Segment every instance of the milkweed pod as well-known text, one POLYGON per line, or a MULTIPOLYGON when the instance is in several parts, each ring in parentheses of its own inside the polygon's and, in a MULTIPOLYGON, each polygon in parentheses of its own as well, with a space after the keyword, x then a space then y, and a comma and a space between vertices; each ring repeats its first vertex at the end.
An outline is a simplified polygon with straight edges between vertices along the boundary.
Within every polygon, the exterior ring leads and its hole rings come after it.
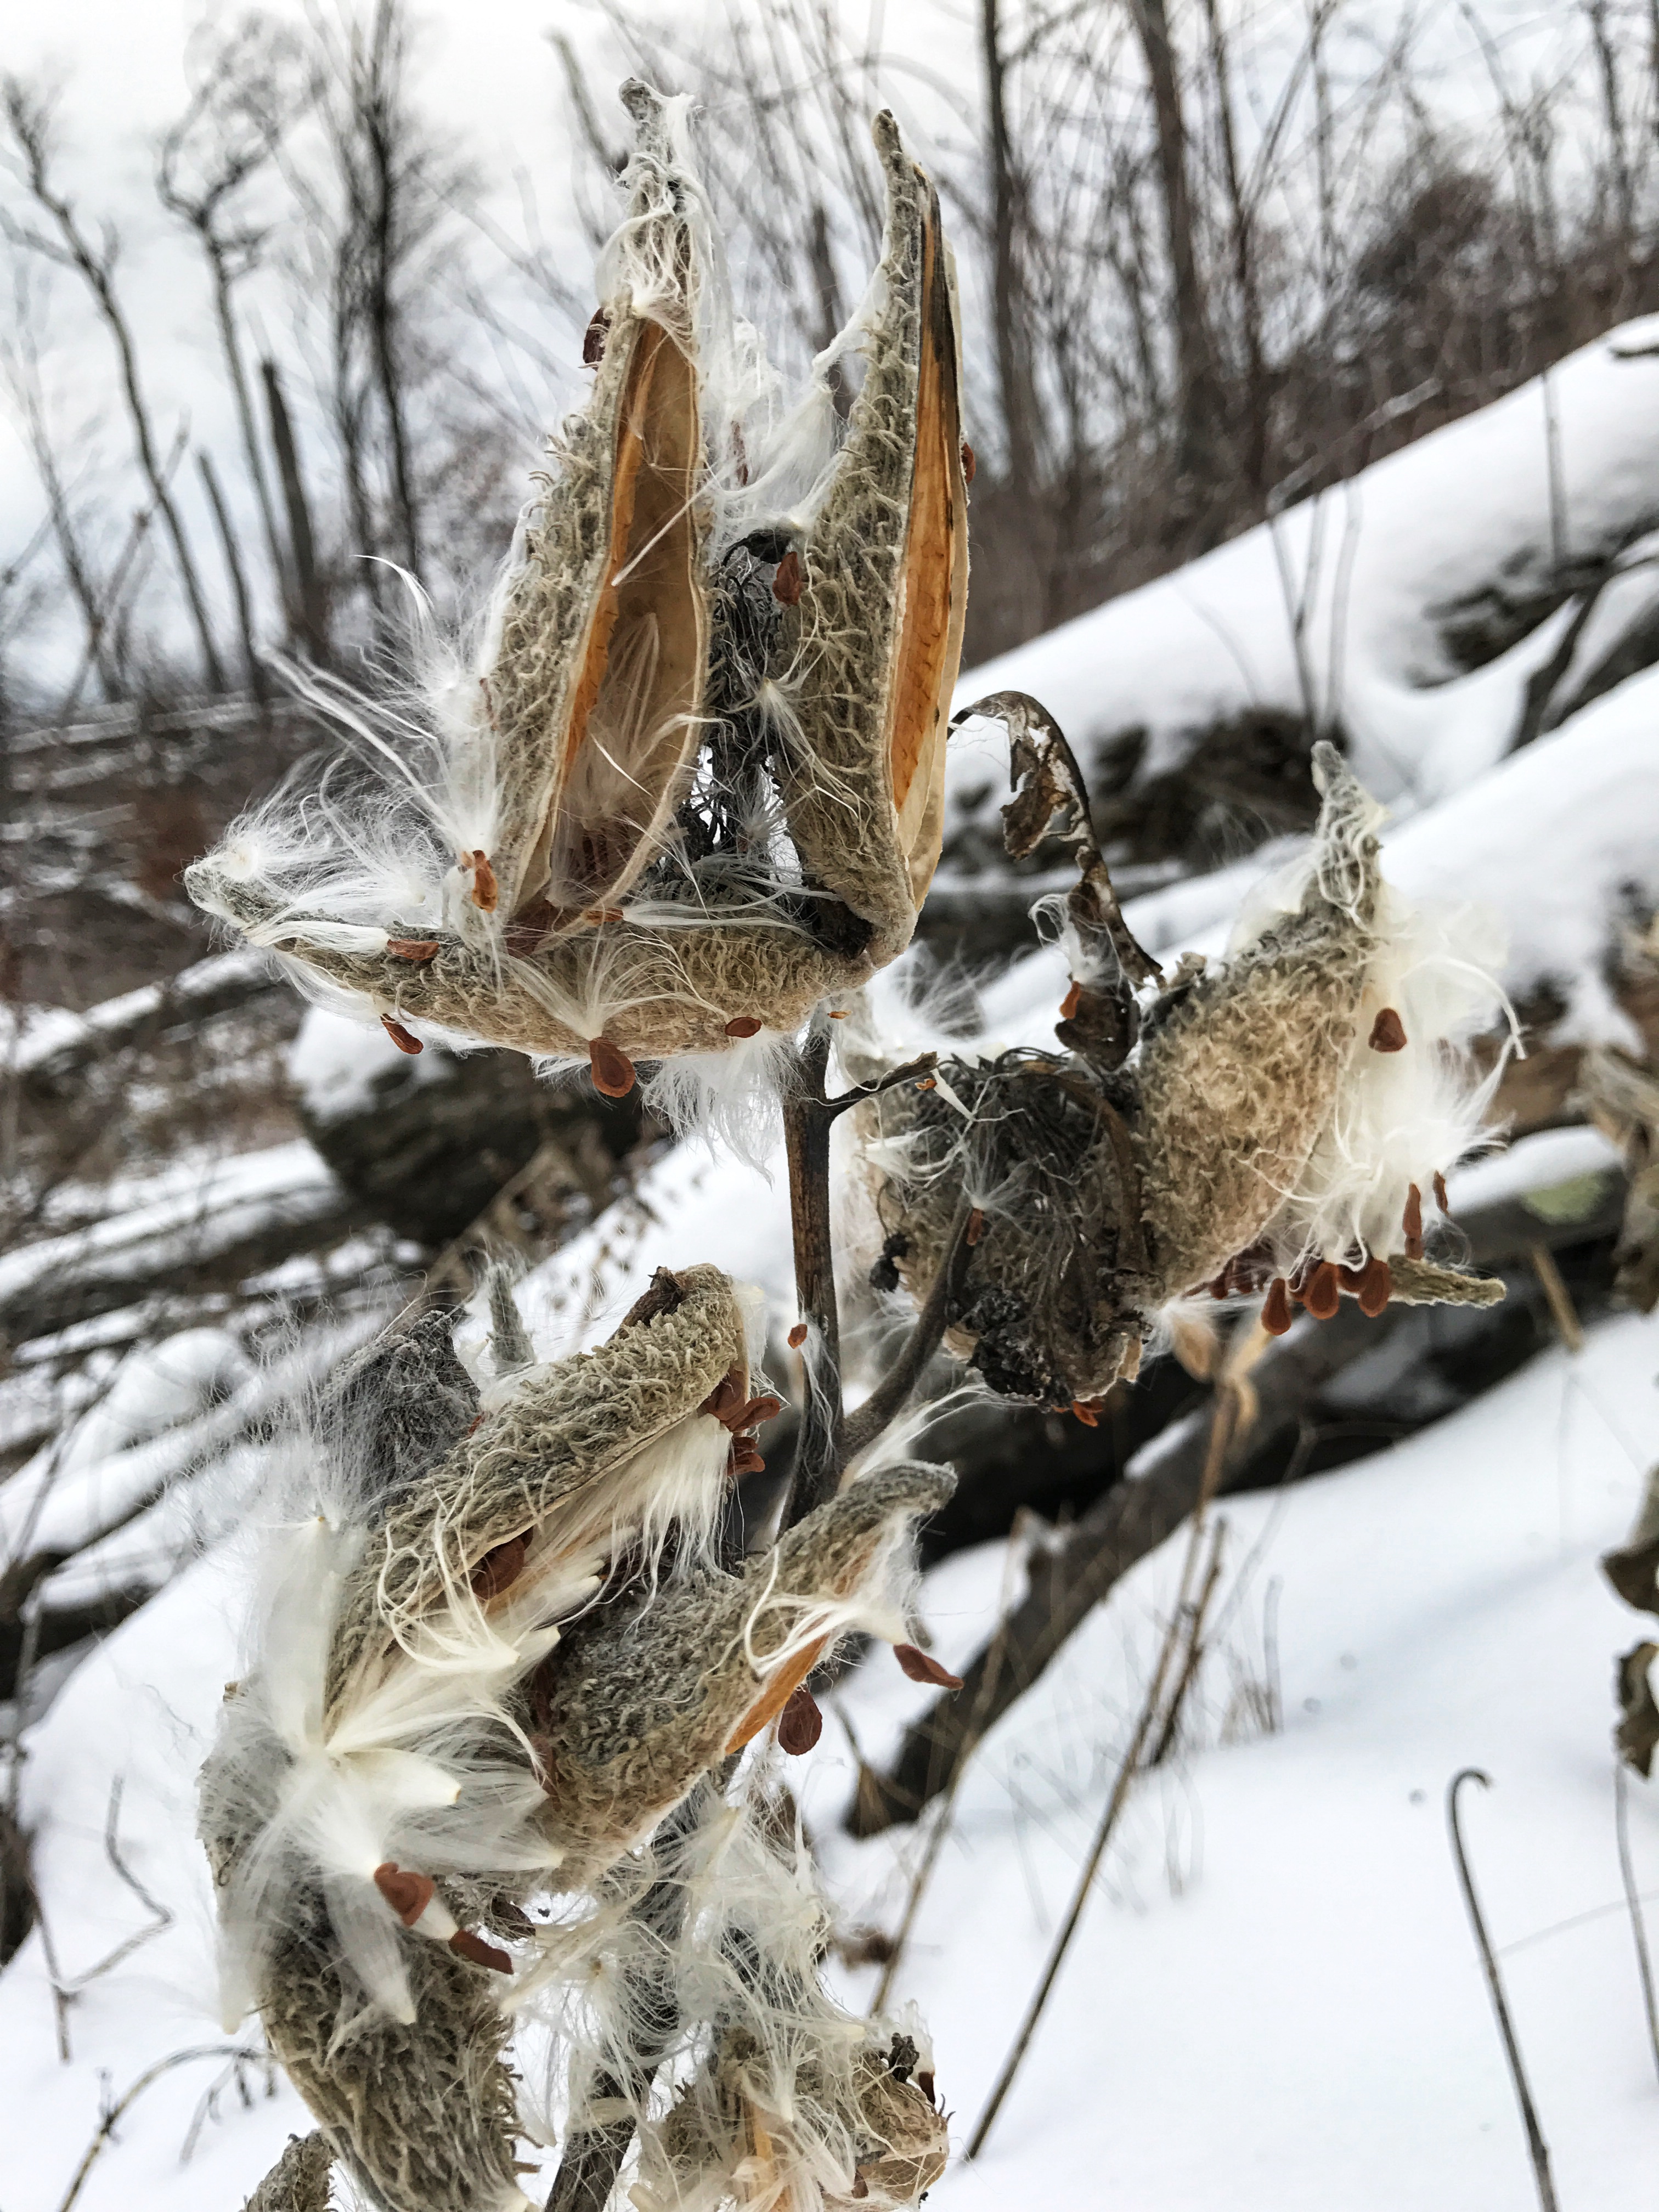
POLYGON ((703 1772, 775 1719, 806 1674, 845 1632, 861 1627, 894 1638, 904 1634, 903 1604, 915 1524, 948 1499, 955 1483, 948 1469, 906 1462, 852 1481, 735 1577, 711 1571, 644 1600, 635 1595, 579 1621, 538 1670, 530 1698, 535 1727, 545 1737, 556 1783, 543 1825, 571 1873, 611 1864, 685 1796, 703 1772))
POLYGON ((501 774, 499 849, 494 858, 507 910, 518 916, 541 903, 553 928, 582 927, 586 912, 623 896, 655 851, 696 748, 708 639, 708 593, 702 574, 702 438, 693 342, 696 272, 660 97, 633 81, 623 90, 637 130, 624 246, 613 257, 604 358, 586 410, 566 428, 564 468, 529 521, 488 683, 501 774))
POLYGON ((785 792, 789 828, 809 880, 832 892, 872 927, 872 958, 878 965, 905 945, 937 864, 942 836, 944 759, 951 698, 959 667, 968 590, 967 499, 962 459, 959 329, 952 258, 943 235, 937 193, 904 149, 894 118, 884 111, 872 126, 888 187, 882 307, 867 332, 868 370, 852 410, 847 439, 805 545, 803 591, 793 617, 803 661, 792 692, 801 742, 785 792))

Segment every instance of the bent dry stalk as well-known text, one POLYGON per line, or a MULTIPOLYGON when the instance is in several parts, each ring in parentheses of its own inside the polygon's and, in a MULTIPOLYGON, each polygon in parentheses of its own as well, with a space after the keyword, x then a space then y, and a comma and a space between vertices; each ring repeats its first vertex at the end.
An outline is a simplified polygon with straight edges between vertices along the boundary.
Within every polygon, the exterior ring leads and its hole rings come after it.
POLYGON ((1465 1782, 1474 1781, 1484 1790, 1492 1787, 1492 1778, 1481 1769, 1470 1767, 1461 1770, 1449 1784, 1446 1803, 1448 1823, 1461 1884, 1480 1956, 1527 2136, 1541 2212, 1559 2212, 1550 2169, 1549 2154, 1534 2107, 1496 1959, 1484 1921, 1462 1833, 1458 1794, 1465 1782))

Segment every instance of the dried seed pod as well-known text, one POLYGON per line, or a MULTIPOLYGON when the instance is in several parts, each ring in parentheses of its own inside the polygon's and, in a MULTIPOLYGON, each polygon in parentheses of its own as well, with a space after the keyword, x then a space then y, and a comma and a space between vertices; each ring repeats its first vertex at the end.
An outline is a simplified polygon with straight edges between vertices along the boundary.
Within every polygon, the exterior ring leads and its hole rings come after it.
POLYGON ((1262 1320, 1271 1334, 1289 1328, 1292 1295, 1328 1319, 1344 1289, 1380 1313, 1397 1255, 1396 1296, 1485 1303, 1493 1288, 1421 1263, 1421 1225, 1407 1203, 1410 1170, 1429 1179, 1437 1148, 1455 1157, 1476 1126, 1486 1091, 1464 1072, 1443 1033, 1445 1007, 1456 998, 1484 1009, 1488 986, 1449 921, 1427 921, 1385 886, 1377 870, 1376 809, 1328 744, 1315 749, 1324 800, 1315 846, 1292 875, 1264 886, 1224 964, 1184 966, 1159 994, 1138 1006, 1129 988, 1159 974, 1124 925, 1097 847, 1076 763, 1046 712, 1022 695, 998 694, 971 709, 1003 715, 1014 732, 1015 796, 1004 815, 1011 851, 1029 854, 1059 819, 1078 851, 1082 880, 1067 904, 1067 946, 1091 979, 1074 978, 1059 1032, 1077 1057, 1023 1053, 945 1061, 936 1099, 921 1103, 908 1086, 892 1086, 860 1106, 856 1125, 884 1242, 872 1281, 924 1300, 937 1276, 961 1201, 980 1229, 961 1267, 945 1342, 1003 1394, 1085 1410, 1137 1367, 1141 1345, 1170 1302, 1204 1288, 1218 1298, 1271 1287, 1262 1320))
POLYGON ((483 1414, 434 1315, 351 1364, 309 1455, 322 1510, 278 1514, 265 1586, 263 1656, 226 1707, 219 1741, 202 1774, 202 1829, 218 1883, 229 2014, 257 2005, 272 2047, 361 2184, 393 2212, 498 2212, 514 2203, 513 2084, 502 2061, 508 2029, 489 1984, 514 1968, 496 1938, 520 1925, 503 1908, 549 1877, 561 1854, 548 1829, 550 1775, 562 1795, 564 1748, 529 1736, 529 1683, 610 1566, 637 1573, 645 1593, 660 1585, 678 1553, 707 1551, 726 1494, 730 1430, 703 1406, 724 1385, 735 1418, 760 1419, 771 1401, 749 1393, 744 1316, 728 1279, 708 1267, 660 1273, 608 1345, 551 1367, 513 1366, 509 1393, 483 1414))
POLYGON ((890 201, 878 293, 858 340, 868 367, 837 453, 825 410, 821 483, 798 548, 743 491, 754 439, 758 483, 799 464, 802 415, 781 422, 732 323, 678 104, 626 87, 637 131, 628 216, 605 257, 591 397, 562 428, 557 462, 489 615, 483 665, 453 665, 421 726, 315 678, 312 689, 358 745, 361 789, 333 781, 328 809, 287 793, 236 829, 188 878, 192 897, 356 1003, 555 1059, 617 1054, 602 1088, 635 1060, 725 1052, 762 1029, 787 1036, 824 996, 859 986, 906 945, 939 851, 946 708, 959 659, 967 564, 955 300, 936 198, 884 113, 874 125, 890 201), (771 569, 762 601, 749 585, 771 569))
POLYGON ((538 1731, 546 1736, 559 1782, 543 1825, 563 1854, 562 1878, 579 1879, 612 1863, 654 1824, 720 1756, 756 1737, 786 1706, 799 1683, 838 1638, 857 1627, 891 1638, 902 1635, 902 1594, 915 1524, 949 1499, 955 1479, 942 1468, 903 1462, 860 1479, 809 1515, 736 1577, 708 1570, 648 1599, 628 1595, 575 1622, 539 1672, 531 1696, 538 1731))

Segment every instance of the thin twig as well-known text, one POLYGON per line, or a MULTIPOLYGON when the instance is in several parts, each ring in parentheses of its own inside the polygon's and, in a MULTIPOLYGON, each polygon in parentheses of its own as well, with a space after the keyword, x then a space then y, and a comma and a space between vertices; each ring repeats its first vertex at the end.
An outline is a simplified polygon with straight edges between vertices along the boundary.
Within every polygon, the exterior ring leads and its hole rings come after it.
POLYGON ((781 1517, 781 1527, 789 1528, 834 1493, 842 1465, 842 1408, 838 1313, 834 1273, 830 1199, 830 1142, 833 1117, 825 1111, 824 1079, 830 1048, 828 1022, 817 1016, 800 1054, 796 1080, 784 1097, 784 1119, 799 1313, 807 1332, 803 1349, 806 1389, 790 1489, 781 1517))
POLYGON ((819 1111, 832 1120, 855 1105, 898 1086, 904 1082, 924 1079, 939 1066, 939 1054, 931 1050, 893 1069, 878 1079, 848 1089, 819 1103, 819 1111))
POLYGON ((969 1236, 975 1208, 965 1197, 959 1206, 946 1240, 945 1253, 927 1298, 897 1357, 863 1403, 844 1420, 843 1455, 849 1462, 878 1437, 903 1409, 944 1336, 969 1264, 969 1236))
POLYGON ((64 2063, 71 2059, 68 2019, 70 2006, 96 1979, 112 1971, 132 1954, 171 1926, 174 1913, 151 1894, 123 1859, 118 1844, 118 1824, 125 1778, 117 1775, 112 1783, 104 1832, 105 1854, 118 1879, 138 1897, 152 1917, 149 1924, 127 1936, 91 1968, 70 1982, 63 1978, 38 1895, 37 1912, 57 2016, 59 2054, 64 2063))
POLYGON ((118 2101, 106 2107, 102 2118, 56 2212, 71 2212, 92 2166, 112 2133, 118 2123, 144 2090, 164 2074, 180 2064, 208 2057, 228 2057, 253 2064, 261 2063, 266 2054, 226 2043, 190 2048, 174 2053, 145 2070, 118 2101))
POLYGON ((1042 1979, 964 2154, 971 2161, 981 2150, 1028 2049, 1077 1929, 1103 1857, 1141 1764, 1142 1755, 1163 1703, 1164 1691, 1189 1600, 1207 1505, 1214 1492, 1241 1406, 1241 1392, 1236 1388, 1218 1395, 1202 1481, 1183 1565, 1176 1605, 1170 1617, 1132 1739, 1124 1754, 1064 1923, 1053 1947, 1042 1979))
POLYGON ((1650 1957, 1630 1849, 1628 1828, 1628 1780, 1626 1765, 1621 1758, 1614 1765, 1616 1835, 1621 1879, 1635 1946, 1649 2038, 1656 2072, 1659 2069, 1659 2008, 1656 2003, 1650 1957))
POLYGON ((1553 1253, 1542 1243, 1535 1243, 1530 1248, 1529 1259, 1540 1284, 1553 1321, 1569 1353, 1575 1356, 1583 1351, 1585 1340, 1583 1328, 1553 1253))
POLYGON ((1202 1640, 1203 1625, 1220 1574, 1226 1523, 1218 1520, 1213 1532, 1210 1558, 1196 1601, 1192 1604, 1185 1655, 1158 1738, 1146 1762, 1149 1767, 1162 1764, 1174 1747, 1185 1700, 1207 1649, 1202 1640))
POLYGON ((1497 1963, 1477 1897, 1461 1832, 1458 1793, 1465 1781, 1474 1780, 1485 1790, 1492 1787, 1491 1778, 1481 1769, 1469 1767, 1460 1771, 1451 1780, 1447 1793, 1447 1818, 1461 1884, 1480 1951, 1514 2086, 1523 2119, 1542 2212, 1559 2212, 1550 2172, 1548 2152, 1532 2100, 1497 1963))

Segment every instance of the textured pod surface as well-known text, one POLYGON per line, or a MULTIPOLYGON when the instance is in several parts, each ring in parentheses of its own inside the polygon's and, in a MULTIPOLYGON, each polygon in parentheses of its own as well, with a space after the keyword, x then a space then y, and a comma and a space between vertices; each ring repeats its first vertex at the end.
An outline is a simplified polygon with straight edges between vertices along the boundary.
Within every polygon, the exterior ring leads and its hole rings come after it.
POLYGON ((1329 1118, 1354 1047, 1370 961, 1380 884, 1373 804, 1328 745, 1320 749, 1324 791, 1315 866, 1298 909, 1271 927, 1214 975, 1202 975, 1170 1002, 1145 1042, 1138 1066, 1142 1111, 1138 1139, 1145 1209, 1163 1295, 1170 1298, 1211 1280, 1232 1257, 1253 1247, 1298 1181, 1329 1118))
POLYGON ((559 1060, 591 1058, 602 1089, 629 1088, 635 1060, 726 1053, 744 1036, 791 1035, 825 994, 854 989, 907 945, 939 850, 947 705, 960 653, 968 562, 955 295, 936 198, 884 114, 875 126, 890 205, 880 281, 844 341, 870 364, 842 436, 823 360, 793 410, 733 314, 680 102, 629 86, 638 133, 627 213, 602 264, 598 375, 589 404, 567 422, 541 496, 527 514, 476 653, 425 640, 432 674, 404 699, 368 700, 321 676, 309 680, 313 703, 342 727, 347 750, 242 822, 185 878, 193 899, 418 1049, 410 1022, 559 1060))
POLYGON ((776 1717, 792 1690, 841 1635, 860 1625, 896 1634, 890 1570, 906 1565, 912 1527, 949 1499, 955 1480, 947 1469, 906 1463, 862 1478, 809 1515, 738 1577, 707 1572, 647 1598, 626 1598, 576 1624, 539 1671, 530 1703, 550 1772, 545 1829, 573 1870, 611 1863, 684 1795, 698 1775, 776 1717))
POLYGON ((904 150, 893 117, 883 112, 872 127, 887 179, 888 216, 881 270, 886 301, 866 342, 867 365, 832 483, 803 548, 804 587, 795 617, 799 660, 787 688, 800 727, 800 755, 786 784, 788 825, 806 870, 873 925, 878 963, 907 945, 937 860, 942 832, 943 779, 949 702, 959 666, 967 590, 967 495, 962 472, 958 336, 952 270, 933 187, 904 150))
POLYGON ((520 2202, 513 2177, 514 2098, 500 1996, 513 1961, 490 1938, 526 1934, 514 1905, 550 1881, 561 1853, 545 1831, 547 1771, 526 1731, 527 1683, 568 1620, 612 1577, 639 1583, 645 1626, 707 1546, 729 1486, 733 1436, 775 1401, 749 1401, 744 1312, 730 1281, 715 1268, 660 1272, 611 1340, 593 1353, 544 1367, 526 1365, 524 1332, 498 1297, 497 1384, 487 1413, 448 1344, 445 1317, 431 1314, 350 1360, 317 1413, 306 1492, 279 1511, 266 1539, 256 1647, 246 1678, 228 1686, 220 1735, 201 1778, 201 1829, 218 1888, 228 2017, 257 2007, 274 2048, 352 2172, 392 2212, 488 2212, 520 2202))
POLYGON ((1132 1142, 1133 1089, 1126 1080, 1110 1096, 1084 1061, 1022 1050, 985 1062, 946 1060, 933 1091, 902 1085, 882 1092, 857 1109, 884 1246, 874 1278, 880 1288, 904 1287, 919 1304, 933 1288, 957 1209, 965 1194, 979 1214, 945 1340, 998 1393, 1060 1407, 1098 1396, 1122 1375, 1135 1372, 1146 1307, 1152 1301, 1132 1142))
POLYGON ((407 2025, 374 2013, 339 2033, 337 2026, 355 1995, 339 1974, 337 1954, 321 1930, 311 1943, 297 1934, 287 1940, 274 1958, 261 2014, 271 2049, 327 2135, 349 2172, 392 2212, 513 2212, 526 2203, 514 2172, 518 2117, 513 2077, 504 2060, 511 2029, 483 1972, 430 1945, 419 1946, 411 1977, 417 2020, 407 2025))
POLYGON ((610 1339, 595 1351, 529 1372, 509 1397, 459 1442, 385 1518, 346 1587, 331 1664, 331 1705, 339 1702, 356 1668, 385 1653, 395 1626, 412 1624, 443 1606, 498 1546, 529 1535, 522 1572, 533 1577, 545 1553, 557 1559, 605 1536, 617 1501, 599 1502, 610 1476, 690 1418, 734 1367, 747 1382, 745 1321, 729 1279, 716 1267, 695 1266, 673 1277, 610 1339))

